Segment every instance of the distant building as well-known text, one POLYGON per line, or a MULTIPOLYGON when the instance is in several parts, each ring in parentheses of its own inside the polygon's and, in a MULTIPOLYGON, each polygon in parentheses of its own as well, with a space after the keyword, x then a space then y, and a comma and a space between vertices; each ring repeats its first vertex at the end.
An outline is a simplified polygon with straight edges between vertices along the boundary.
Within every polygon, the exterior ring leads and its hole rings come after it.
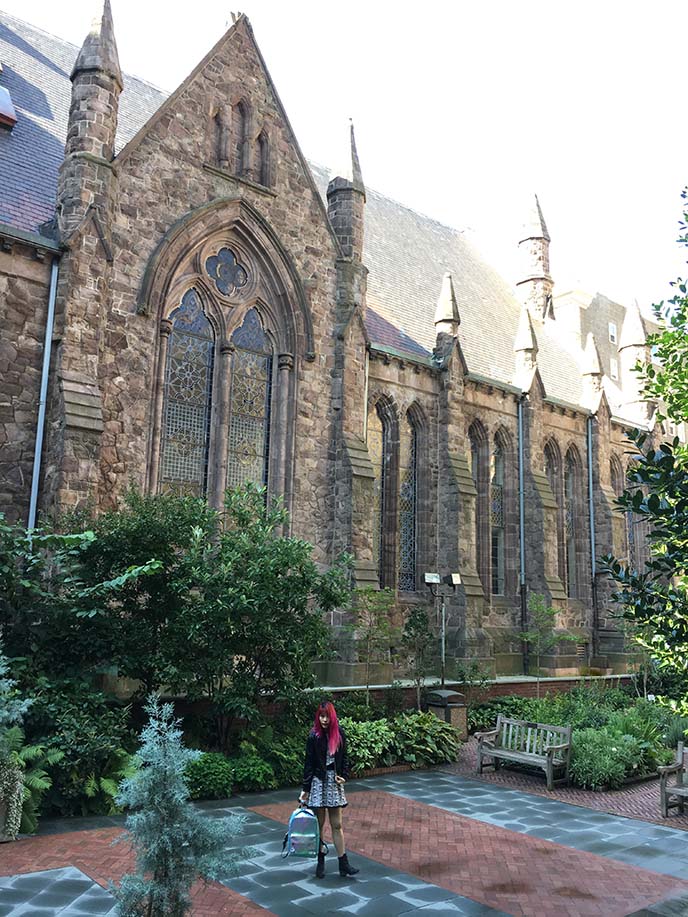
POLYGON ((327 562, 345 550, 354 554, 356 583, 394 589, 400 609, 429 600, 425 572, 460 572, 462 584, 449 602, 449 656, 480 658, 502 673, 522 671, 522 617, 528 593, 543 593, 558 609, 558 625, 576 635, 578 647, 549 662, 553 671, 573 671, 582 658, 604 667, 622 665, 621 640, 609 615, 609 587, 592 569, 600 554, 640 551, 636 529, 613 509, 628 461, 624 431, 634 425, 653 427, 652 406, 640 400, 633 365, 649 359, 645 322, 637 308, 573 292, 556 297, 549 262, 550 236, 536 198, 519 241, 525 265, 515 294, 459 233, 365 188, 351 128, 348 169, 331 177, 305 161, 245 16, 241 16, 171 96, 120 72, 109 0, 81 49, 4 14, 0 24, 0 507, 12 521, 90 503, 99 511, 116 506, 130 482, 145 490, 195 493, 218 505, 226 487, 250 480, 263 483, 290 508, 292 531, 314 543, 318 561, 327 562))

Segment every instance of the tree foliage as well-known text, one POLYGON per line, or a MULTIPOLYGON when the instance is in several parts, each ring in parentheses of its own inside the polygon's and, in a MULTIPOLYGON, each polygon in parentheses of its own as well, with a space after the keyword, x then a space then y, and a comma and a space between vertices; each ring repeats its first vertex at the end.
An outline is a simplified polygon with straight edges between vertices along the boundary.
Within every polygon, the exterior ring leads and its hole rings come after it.
POLYGON ((405 619, 401 640, 401 646, 406 658, 408 673, 416 688, 416 708, 421 711, 421 690, 428 671, 429 660, 435 641, 428 617, 428 609, 422 605, 413 605, 409 609, 405 619))
MULTIPOLYGON (((619 587, 614 599, 619 603, 620 613, 632 628, 635 640, 662 665, 688 675, 688 449, 677 438, 658 444, 646 431, 634 430, 630 436, 636 459, 630 467, 627 488, 618 501, 619 508, 637 515, 647 523, 651 558, 640 571, 612 557, 604 558, 604 564, 619 587)), ((658 421, 667 418, 677 424, 688 424, 688 282, 680 278, 672 284, 675 292, 667 307, 663 302, 654 308, 663 328, 647 341, 653 349, 655 363, 637 368, 643 378, 645 395, 659 404, 658 421)), ((688 214, 684 213, 679 242, 688 246, 688 214)))
POLYGON ((123 877, 120 887, 112 889, 117 898, 121 917, 182 917, 191 910, 190 889, 196 878, 217 879, 228 876, 235 868, 239 857, 225 852, 227 841, 241 832, 241 820, 236 817, 221 820, 208 818, 189 803, 189 794, 184 774, 188 765, 199 757, 201 753, 184 748, 179 723, 173 719, 172 706, 151 698, 146 707, 149 720, 141 735, 141 745, 138 755, 140 769, 123 783, 117 802, 131 811, 126 820, 127 835, 123 837, 132 843, 136 856, 136 872, 123 877))

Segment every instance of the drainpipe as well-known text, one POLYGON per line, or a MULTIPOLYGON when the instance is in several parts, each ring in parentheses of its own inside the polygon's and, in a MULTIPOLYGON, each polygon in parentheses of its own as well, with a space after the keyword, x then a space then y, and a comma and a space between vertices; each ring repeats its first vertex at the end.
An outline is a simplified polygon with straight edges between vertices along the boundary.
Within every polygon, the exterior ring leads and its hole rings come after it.
MULTIPOLYGON (((524 442, 523 409, 526 394, 522 393, 517 400, 518 422, 518 458, 519 536, 520 555, 519 560, 519 585, 521 616, 521 627, 523 633, 527 630, 526 564, 525 559, 525 520, 524 497, 524 442)), ((529 664, 528 644, 523 640, 522 649, 524 674, 528 674, 529 664)))
POLYGON ((594 656, 599 655, 599 614, 596 575, 596 537, 593 482, 593 470, 592 437, 594 415, 589 415, 587 419, 587 453, 588 475, 589 518, 590 534, 591 576, 592 611, 593 615, 592 651, 594 656))
POLYGON ((58 259, 54 258, 51 265, 51 270, 49 294, 45 331, 43 360, 36 434, 30 500, 27 527, 29 533, 35 528, 41 465, 42 449, 44 434, 47 400, 47 394, 52 346, 55 307, 58 273, 58 259))

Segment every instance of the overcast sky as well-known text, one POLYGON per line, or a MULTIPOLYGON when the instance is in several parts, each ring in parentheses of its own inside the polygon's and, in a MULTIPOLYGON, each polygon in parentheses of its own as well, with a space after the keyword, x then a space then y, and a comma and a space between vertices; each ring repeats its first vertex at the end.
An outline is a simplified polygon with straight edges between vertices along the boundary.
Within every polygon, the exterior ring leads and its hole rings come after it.
MULTIPOLYGON (((552 239, 551 261, 556 293, 577 287, 625 302, 636 297, 643 307, 670 294, 668 282, 683 274, 688 252, 676 244, 682 189, 688 182, 688 155, 684 59, 688 14, 687 0, 540 2, 533 0, 427 0, 420 4, 386 0, 332 2, 325 0, 240 0, 248 16, 305 156, 325 165, 341 162, 349 116, 354 119, 365 184, 449 225, 473 231, 480 248, 511 283, 517 279, 515 251, 529 196, 537 191, 552 239)), ((111 0, 122 69, 172 91, 231 24, 230 8, 217 0, 197 0, 177 7, 159 0, 111 0)), ((79 45, 101 0, 0 0, 0 8, 79 45)))

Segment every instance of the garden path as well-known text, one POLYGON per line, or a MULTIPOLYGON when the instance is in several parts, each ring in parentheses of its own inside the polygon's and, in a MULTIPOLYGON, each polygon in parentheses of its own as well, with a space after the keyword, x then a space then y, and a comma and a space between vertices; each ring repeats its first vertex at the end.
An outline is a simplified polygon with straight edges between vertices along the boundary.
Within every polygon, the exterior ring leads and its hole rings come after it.
MULTIPOLYGON (((356 879, 340 880, 333 852, 328 858, 325 880, 313 879, 313 861, 283 860, 279 856, 285 821, 294 804, 295 790, 239 796, 202 806, 214 818, 232 811, 246 814, 246 827, 240 842, 255 847, 251 858, 242 865, 240 875, 196 890, 194 915, 271 913, 280 917, 335 914, 384 915, 430 914, 535 917, 675 917, 688 915, 688 862, 684 832, 564 803, 553 797, 530 794, 436 770, 389 775, 350 783, 346 827, 352 861, 362 869, 356 879)), ((110 877, 116 878, 128 867, 126 844, 110 845, 119 830, 112 819, 45 823, 39 835, 0 848, 0 917, 67 917, 113 913, 110 895, 102 887, 110 877)))

